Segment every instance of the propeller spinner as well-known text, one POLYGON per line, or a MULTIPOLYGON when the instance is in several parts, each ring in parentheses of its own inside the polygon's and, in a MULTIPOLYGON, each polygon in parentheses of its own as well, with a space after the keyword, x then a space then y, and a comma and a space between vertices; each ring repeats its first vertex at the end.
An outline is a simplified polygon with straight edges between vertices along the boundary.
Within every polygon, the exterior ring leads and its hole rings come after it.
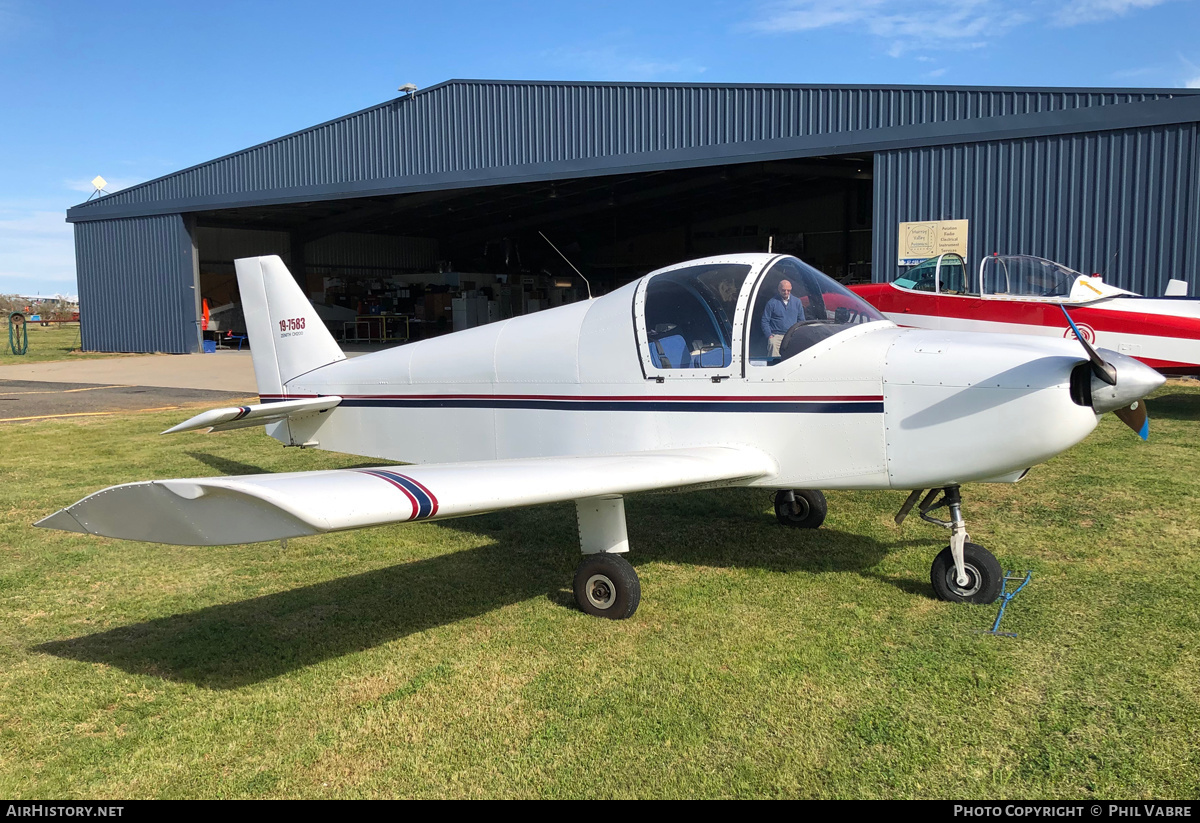
POLYGON ((1106 349, 1104 357, 1088 343, 1071 318, 1065 306, 1059 305, 1076 337, 1087 353, 1092 377, 1085 396, 1086 403, 1098 414, 1111 411, 1144 440, 1148 439, 1149 420, 1144 398, 1165 383, 1165 378, 1155 370, 1135 359, 1106 349))

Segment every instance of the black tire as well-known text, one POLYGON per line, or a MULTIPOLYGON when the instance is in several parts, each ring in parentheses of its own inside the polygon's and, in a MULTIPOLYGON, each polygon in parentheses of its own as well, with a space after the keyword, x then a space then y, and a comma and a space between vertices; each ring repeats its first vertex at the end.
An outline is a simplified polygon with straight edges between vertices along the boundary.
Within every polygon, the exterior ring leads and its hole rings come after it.
POLYGON ((640 602, 640 583, 635 570, 624 558, 614 554, 600 553, 585 556, 577 568, 574 579, 574 595, 579 606, 586 614, 613 619, 626 619, 634 614, 640 602))
POLYGON ((827 515, 827 502, 822 492, 818 490, 793 490, 794 502, 784 502, 784 491, 776 492, 774 499, 775 513, 779 523, 786 526, 798 528, 815 529, 821 526, 827 515))
POLYGON ((997 559, 987 550, 975 543, 964 543, 964 564, 969 580, 967 586, 962 587, 957 584, 957 575, 950 547, 946 547, 934 560, 931 570, 931 582, 937 599, 949 602, 961 602, 977 604, 986 604, 995 601, 1003 589, 1003 570, 997 559))

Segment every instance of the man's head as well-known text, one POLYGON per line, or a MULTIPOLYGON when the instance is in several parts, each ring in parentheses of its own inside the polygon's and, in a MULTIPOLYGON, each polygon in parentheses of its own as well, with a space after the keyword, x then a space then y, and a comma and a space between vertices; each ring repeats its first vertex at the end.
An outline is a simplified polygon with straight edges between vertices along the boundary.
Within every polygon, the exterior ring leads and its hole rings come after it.
POLYGON ((792 283, 788 280, 785 279, 780 281, 777 288, 780 299, 787 301, 790 296, 792 289, 792 283))

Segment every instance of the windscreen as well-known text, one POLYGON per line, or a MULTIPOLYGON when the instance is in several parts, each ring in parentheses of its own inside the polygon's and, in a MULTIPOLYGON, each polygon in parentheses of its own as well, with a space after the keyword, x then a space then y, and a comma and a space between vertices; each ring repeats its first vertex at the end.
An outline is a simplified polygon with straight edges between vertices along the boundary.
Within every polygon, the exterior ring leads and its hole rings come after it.
POLYGON ((938 258, 934 257, 927 260, 907 270, 896 275, 892 282, 898 287, 911 290, 934 292, 936 287, 935 275, 937 268, 938 258))
POLYGON ((773 264, 761 278, 756 298, 747 321, 751 365, 773 365, 797 354, 818 342, 856 325, 885 319, 880 313, 852 292, 806 263, 791 257, 784 257, 773 264))
POLYGON ((949 294, 974 294, 974 284, 969 281, 963 258, 955 253, 947 253, 928 259, 906 271, 898 273, 893 279, 893 285, 909 290, 949 294))

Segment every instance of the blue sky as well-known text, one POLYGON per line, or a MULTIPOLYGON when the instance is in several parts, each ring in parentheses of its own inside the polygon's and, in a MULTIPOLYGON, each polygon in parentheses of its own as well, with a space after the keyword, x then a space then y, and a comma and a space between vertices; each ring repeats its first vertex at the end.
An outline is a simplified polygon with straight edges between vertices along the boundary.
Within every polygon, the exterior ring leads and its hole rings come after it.
POLYGON ((1200 6, 1196 0, 923 0, 680 2, 358 2, 170 2, 34 0, 0 0, 0 293, 76 293, 72 229, 63 221, 66 208, 86 199, 98 173, 116 190, 393 98, 403 82, 425 87, 453 78, 702 82, 1167 87, 1200 87, 1200 6))

